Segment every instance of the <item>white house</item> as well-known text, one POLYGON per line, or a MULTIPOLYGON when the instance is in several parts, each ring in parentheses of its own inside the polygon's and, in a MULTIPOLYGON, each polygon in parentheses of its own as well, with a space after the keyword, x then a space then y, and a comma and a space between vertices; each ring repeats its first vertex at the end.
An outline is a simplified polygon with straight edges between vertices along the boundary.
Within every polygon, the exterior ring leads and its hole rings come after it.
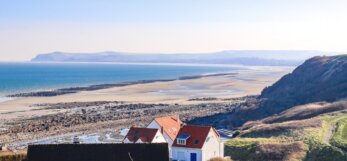
POLYGON ((145 128, 131 127, 128 132, 126 136, 124 138, 122 142, 125 143, 165 143, 167 142, 163 135, 162 134, 159 129, 149 128, 145 128))
POLYGON ((172 152, 173 158, 172 156, 173 161, 206 161, 211 158, 216 157, 224 157, 224 145, 220 138, 219 134, 217 132, 213 127, 209 126, 199 126, 185 125, 180 129, 179 133, 174 142, 172 146, 172 152))
POLYGON ((124 138, 123 143, 156 143, 167 142, 169 146, 169 157, 174 161, 206 161, 211 158, 216 157, 224 157, 224 145, 220 138, 220 136, 214 128, 210 126, 200 126, 184 125, 180 120, 178 116, 174 115, 170 116, 156 118, 145 128, 138 128, 132 127, 124 138))

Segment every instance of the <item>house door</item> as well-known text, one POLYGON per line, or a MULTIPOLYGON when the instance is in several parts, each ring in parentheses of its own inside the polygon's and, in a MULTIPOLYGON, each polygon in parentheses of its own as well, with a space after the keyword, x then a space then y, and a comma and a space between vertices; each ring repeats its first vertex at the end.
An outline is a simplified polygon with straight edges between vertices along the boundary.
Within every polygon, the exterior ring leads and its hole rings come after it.
POLYGON ((191 157, 190 161, 197 161, 197 154, 195 153, 191 153, 191 155, 190 159, 191 157))

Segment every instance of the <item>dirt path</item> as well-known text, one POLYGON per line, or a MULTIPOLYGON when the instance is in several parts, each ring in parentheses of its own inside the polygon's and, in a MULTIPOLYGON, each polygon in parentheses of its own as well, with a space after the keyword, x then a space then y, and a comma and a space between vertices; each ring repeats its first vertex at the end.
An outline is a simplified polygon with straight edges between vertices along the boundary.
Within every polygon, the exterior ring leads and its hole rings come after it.
POLYGON ((334 121, 333 123, 329 123, 328 131, 326 135, 325 134, 324 142, 325 144, 330 145, 330 140, 333 134, 333 130, 335 129, 335 125, 337 121, 336 122, 334 121))

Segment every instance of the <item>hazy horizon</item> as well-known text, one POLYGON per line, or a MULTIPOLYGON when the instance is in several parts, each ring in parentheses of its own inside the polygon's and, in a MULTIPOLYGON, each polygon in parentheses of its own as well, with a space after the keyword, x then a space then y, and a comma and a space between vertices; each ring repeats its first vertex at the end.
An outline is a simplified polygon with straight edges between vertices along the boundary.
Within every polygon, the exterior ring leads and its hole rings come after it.
POLYGON ((321 0, 311 0, 303 1, 297 0, 289 1, 267 0, 263 1, 247 0, 243 1, 237 0, 226 0, 212 1, 204 0, 197 2, 189 0, 166 1, 164 2, 155 0, 143 1, 108 1, 104 0, 98 1, 49 1, 29 0, 18 3, 14 1, 0 1, 0 61, 27 61, 39 54, 59 51, 76 53, 109 51, 139 53, 205 53, 229 50, 310 50, 346 52, 347 47, 344 43, 344 39, 347 35, 347 21, 346 1, 340 0, 327 1, 321 0))

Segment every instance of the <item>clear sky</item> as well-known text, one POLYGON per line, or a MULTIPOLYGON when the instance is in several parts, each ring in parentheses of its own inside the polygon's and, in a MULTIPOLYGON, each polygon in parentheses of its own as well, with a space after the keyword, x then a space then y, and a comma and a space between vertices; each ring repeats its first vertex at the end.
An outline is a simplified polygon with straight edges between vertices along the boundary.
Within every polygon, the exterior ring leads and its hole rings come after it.
POLYGON ((347 0, 342 0, 0 0, 0 61, 21 61, 29 60, 37 54, 56 51, 77 52, 117 51, 132 52, 160 52, 167 53, 190 52, 207 52, 225 50, 291 49, 302 50, 347 51, 347 0))

